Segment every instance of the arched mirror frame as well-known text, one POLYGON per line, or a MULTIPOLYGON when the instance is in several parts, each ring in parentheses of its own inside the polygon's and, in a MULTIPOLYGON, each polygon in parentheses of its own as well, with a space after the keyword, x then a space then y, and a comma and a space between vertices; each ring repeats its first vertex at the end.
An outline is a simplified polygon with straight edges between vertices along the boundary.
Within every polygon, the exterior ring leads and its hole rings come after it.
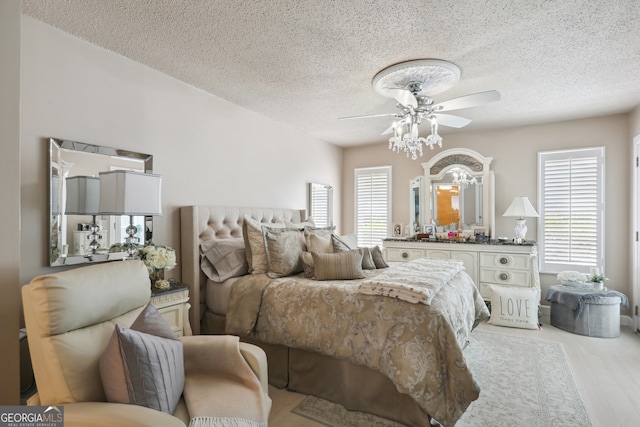
POLYGON ((433 210, 432 193, 433 183, 441 180, 452 168, 459 167, 470 172, 475 176, 482 177, 483 186, 482 197, 483 225, 491 239, 495 239, 495 213, 494 178, 493 171, 489 168, 493 157, 486 157, 473 150, 461 148, 456 148, 443 151, 434 156, 430 161, 422 164, 425 173, 423 185, 422 210, 424 217, 425 224, 433 224, 433 210))

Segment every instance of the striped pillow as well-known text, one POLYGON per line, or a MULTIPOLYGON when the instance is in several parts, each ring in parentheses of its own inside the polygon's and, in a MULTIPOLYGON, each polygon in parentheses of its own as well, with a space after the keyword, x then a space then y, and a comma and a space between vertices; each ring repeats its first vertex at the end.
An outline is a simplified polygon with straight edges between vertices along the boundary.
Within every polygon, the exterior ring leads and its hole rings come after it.
POLYGON ((314 277, 318 280, 347 280, 363 278, 362 263, 363 253, 357 249, 352 251, 337 253, 312 253, 313 259, 314 277))

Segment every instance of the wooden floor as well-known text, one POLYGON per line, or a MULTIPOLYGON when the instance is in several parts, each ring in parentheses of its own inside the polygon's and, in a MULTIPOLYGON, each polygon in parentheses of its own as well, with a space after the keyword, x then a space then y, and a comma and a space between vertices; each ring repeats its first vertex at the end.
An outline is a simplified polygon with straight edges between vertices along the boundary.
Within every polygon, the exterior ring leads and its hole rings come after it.
MULTIPOLYGON (((640 336, 633 333, 631 327, 622 327, 620 338, 611 339, 591 338, 569 333, 551 326, 547 316, 542 318, 543 324, 542 330, 538 331, 499 327, 483 323, 478 328, 485 331, 562 343, 579 391, 582 397, 594 427, 623 427, 640 426, 640 336)), ((322 427, 322 425, 289 412, 302 401, 305 396, 279 389, 270 386, 270 394, 273 404, 269 420, 269 427, 322 427)))

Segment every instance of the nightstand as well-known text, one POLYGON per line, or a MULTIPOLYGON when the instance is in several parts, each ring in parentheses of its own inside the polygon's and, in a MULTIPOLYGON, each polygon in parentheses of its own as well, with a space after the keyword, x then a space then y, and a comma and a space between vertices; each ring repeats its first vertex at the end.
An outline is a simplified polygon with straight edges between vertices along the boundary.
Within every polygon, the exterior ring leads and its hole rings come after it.
POLYGON ((178 336, 190 336, 192 333, 189 321, 189 290, 188 285, 176 282, 171 282, 171 287, 167 289, 162 289, 152 288, 151 302, 165 319, 178 336))

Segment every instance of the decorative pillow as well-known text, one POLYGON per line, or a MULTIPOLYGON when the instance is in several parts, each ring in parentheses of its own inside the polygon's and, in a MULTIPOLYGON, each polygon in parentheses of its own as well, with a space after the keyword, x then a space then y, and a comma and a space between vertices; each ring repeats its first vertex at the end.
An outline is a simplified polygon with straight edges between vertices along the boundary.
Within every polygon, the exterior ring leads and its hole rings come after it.
POLYGON ((489 323, 495 325, 527 329, 538 329, 539 325, 538 312, 538 307, 540 299, 539 290, 534 288, 527 288, 511 287, 496 285, 490 285, 491 295, 491 315, 489 323))
POLYGON ((328 253, 332 252, 332 243, 330 235, 325 237, 321 235, 315 234, 311 234, 306 237, 306 243, 307 251, 309 252, 328 253))
POLYGON ((362 262, 362 268, 365 269, 372 270, 376 269, 376 265, 375 264, 372 257, 372 254, 369 248, 365 247, 361 248, 357 249, 362 253, 363 257, 362 262))
POLYGON ((362 269, 376 269, 376 266, 372 257, 372 254, 369 248, 364 247, 362 248, 358 248, 356 247, 352 248, 349 246, 355 244, 355 239, 355 235, 343 236, 338 236, 332 235, 332 242, 333 252, 337 253, 346 252, 353 250, 358 250, 363 254, 362 263, 362 269), (354 236, 352 240, 350 236, 354 236), (343 240, 344 237, 348 237, 347 238, 343 240))
POLYGON ((306 226, 305 225, 304 230, 305 237, 309 237, 308 236, 313 234, 330 239, 331 234, 333 234, 335 230, 336 226, 318 227, 314 227, 306 226))
POLYGON ((308 278, 313 278, 314 276, 314 263, 312 253, 304 251, 302 255, 303 265, 303 277, 308 278))
POLYGON ((284 223, 287 228, 302 228, 300 229, 307 227, 315 227, 315 223, 312 217, 308 217, 307 219, 300 223, 294 223, 291 221, 287 219, 283 219, 284 223))
MULTIPOLYGON (((245 246, 249 272, 255 274, 267 273, 268 269, 268 263, 262 230, 263 224, 254 219, 249 216, 245 215, 243 223, 243 237, 245 242, 245 246)), ((272 228, 284 228, 284 224, 268 223, 270 224, 264 224, 272 228)))
POLYGON ((371 255, 374 263, 377 269, 389 267, 379 246, 374 246, 376 247, 371 248, 371 255))
POLYGON ((99 367, 104 390, 108 402, 134 404, 173 414, 183 391, 185 378, 182 342, 178 338, 152 304, 148 304, 129 329, 117 325, 109 343, 99 362, 99 367))
POLYGON ((291 228, 277 228, 263 227, 264 244, 266 249, 268 264, 268 276, 273 278, 282 277, 301 272, 303 269, 302 254, 305 249, 304 235, 301 229, 291 228))
POLYGON ((232 277, 236 277, 244 275, 248 273, 248 265, 245 246, 244 239, 240 238, 232 238, 230 239, 215 239, 204 242, 200 245, 201 251, 201 269, 210 280, 217 282, 222 282, 232 277))
POLYGON ((357 238, 355 234, 352 234, 341 236, 333 234, 331 236, 333 248, 333 252, 342 252, 350 250, 354 250, 357 249, 357 238))
POLYGON ((353 251, 338 253, 312 253, 313 261, 314 277, 318 280, 347 280, 363 278, 362 265, 362 254, 358 249, 353 251))

